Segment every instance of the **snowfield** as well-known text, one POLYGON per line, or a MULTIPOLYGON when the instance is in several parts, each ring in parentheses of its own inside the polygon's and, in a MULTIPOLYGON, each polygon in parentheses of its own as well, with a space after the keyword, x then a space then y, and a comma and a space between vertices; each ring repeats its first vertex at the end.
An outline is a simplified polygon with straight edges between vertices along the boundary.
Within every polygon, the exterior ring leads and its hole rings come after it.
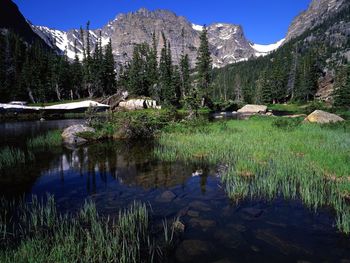
POLYGON ((61 110, 68 111, 87 108, 91 107, 103 109, 108 109, 109 105, 102 104, 91 100, 87 100, 85 101, 77 102, 61 104, 43 107, 33 106, 29 106, 10 104, 1 104, 0 102, 0 109, 9 110, 27 110, 31 111, 48 110, 52 111, 55 110, 61 110))

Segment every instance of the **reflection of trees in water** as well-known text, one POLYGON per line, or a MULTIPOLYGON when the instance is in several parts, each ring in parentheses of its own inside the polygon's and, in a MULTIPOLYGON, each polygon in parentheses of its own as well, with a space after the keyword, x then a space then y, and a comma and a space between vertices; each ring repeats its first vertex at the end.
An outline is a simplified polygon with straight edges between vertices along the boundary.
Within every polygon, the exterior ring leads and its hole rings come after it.
POLYGON ((125 142, 101 142, 84 147, 71 151, 65 151, 61 158, 62 165, 60 167, 63 169, 68 168, 78 172, 83 176, 87 176, 87 189, 91 194, 96 191, 96 179, 97 175, 101 181, 107 183, 109 176, 125 185, 132 186, 140 186, 146 189, 160 187, 169 187, 184 184, 186 180, 190 177, 193 171, 190 166, 186 166, 181 163, 167 163, 157 160, 153 157, 153 147, 152 143, 141 143, 133 144, 125 142))
MULTIPOLYGON (((35 153, 35 159, 32 164, 14 168, 1 175, 0 180, 0 190, 3 195, 13 197, 22 195, 31 192, 32 187, 40 176, 59 176, 61 182, 64 183, 65 179, 73 173, 82 177, 86 177, 86 186, 87 192, 91 194, 96 193, 97 189, 97 181, 107 184, 109 179, 116 180, 123 185, 132 186, 137 186, 146 189, 162 187, 171 187, 184 184, 198 167, 181 163, 165 163, 154 158, 153 153, 154 144, 150 143, 133 143, 107 141, 109 142, 99 142, 86 146, 74 149, 68 149, 63 147, 59 147, 49 150, 35 153)), ((203 175, 200 181, 201 192, 205 192, 206 181, 206 177, 203 175)), ((207 170, 202 165, 201 169, 207 170)))

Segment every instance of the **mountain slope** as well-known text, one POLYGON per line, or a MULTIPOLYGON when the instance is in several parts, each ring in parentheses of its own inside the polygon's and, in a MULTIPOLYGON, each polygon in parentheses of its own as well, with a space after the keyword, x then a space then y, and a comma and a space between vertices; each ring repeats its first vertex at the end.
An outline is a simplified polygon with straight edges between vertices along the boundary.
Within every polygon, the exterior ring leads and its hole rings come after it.
MULTIPOLYGON (((163 45, 162 36, 162 31, 170 42, 173 59, 176 64, 179 61, 182 51, 188 54, 192 66, 195 65, 197 50, 200 43, 199 38, 202 27, 191 23, 185 18, 166 10, 159 10, 151 11, 143 8, 138 11, 119 15, 102 28, 95 30, 90 30, 92 47, 97 41, 101 32, 103 45, 107 44, 110 38, 112 40, 113 50, 117 63, 124 63, 130 59, 132 55, 134 45, 143 42, 152 43, 152 33, 156 33, 158 49, 159 53, 163 45)), ((208 26, 208 32, 210 48, 212 55, 214 67, 222 67, 229 64, 241 61, 247 60, 252 57, 256 57, 267 54, 279 46, 274 46, 265 52, 260 52, 245 37, 242 27, 237 25, 219 23, 208 26)), ((47 28, 42 26, 33 26, 33 28, 46 42, 52 46, 57 46, 62 52, 66 50, 68 57, 74 58, 74 42, 76 42, 78 55, 82 57, 82 43, 79 30, 70 30, 66 32, 47 28)))
POLYGON ((293 20, 287 32, 286 41, 288 41, 303 34, 306 30, 311 29, 324 22, 324 20, 335 13, 339 12, 345 6, 348 0, 312 0, 307 10, 303 12, 293 20))
POLYGON ((33 32, 32 28, 25 18, 18 9, 17 5, 10 0, 0 0, 0 30, 9 30, 15 33, 21 37, 24 41, 30 44, 36 41, 42 42, 46 47, 46 45, 38 35, 34 32, 33 32))

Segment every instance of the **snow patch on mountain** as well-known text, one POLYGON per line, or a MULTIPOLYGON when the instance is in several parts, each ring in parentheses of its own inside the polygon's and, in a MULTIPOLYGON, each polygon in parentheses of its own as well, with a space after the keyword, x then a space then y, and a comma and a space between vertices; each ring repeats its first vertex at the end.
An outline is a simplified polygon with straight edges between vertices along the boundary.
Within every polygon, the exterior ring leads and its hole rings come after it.
POLYGON ((197 31, 203 31, 203 26, 198 25, 194 24, 192 24, 192 28, 197 31))
POLYGON ((285 40, 286 39, 281 39, 281 40, 273 44, 265 45, 255 44, 251 44, 251 47, 256 51, 255 55, 258 57, 261 56, 265 56, 269 54, 277 49, 282 45, 285 40))

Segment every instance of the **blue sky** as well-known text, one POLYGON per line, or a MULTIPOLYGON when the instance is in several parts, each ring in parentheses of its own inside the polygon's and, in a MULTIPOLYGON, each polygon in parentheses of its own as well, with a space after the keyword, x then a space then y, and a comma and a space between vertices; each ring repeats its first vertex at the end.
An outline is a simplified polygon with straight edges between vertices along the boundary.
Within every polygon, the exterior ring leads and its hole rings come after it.
POLYGON ((255 43, 264 44, 274 43, 284 37, 290 23, 295 16, 307 8, 310 0, 197 0, 61 0, 57 1, 49 0, 14 0, 26 18, 36 25, 44 25, 53 28, 65 30, 79 27, 84 24, 90 19, 92 28, 98 28, 103 26, 110 20, 114 19, 117 14, 135 11, 142 7, 150 9, 167 9, 173 11, 177 14, 187 17, 193 23, 202 25, 217 22, 224 22, 242 25, 247 38, 255 43))

